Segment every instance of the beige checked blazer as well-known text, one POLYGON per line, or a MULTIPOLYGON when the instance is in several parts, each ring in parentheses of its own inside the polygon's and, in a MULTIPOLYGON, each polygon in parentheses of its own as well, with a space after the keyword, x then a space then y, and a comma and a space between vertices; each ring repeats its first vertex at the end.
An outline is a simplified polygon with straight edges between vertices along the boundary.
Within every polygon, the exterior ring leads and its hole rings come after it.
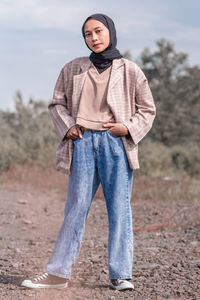
MULTIPOLYGON (((130 166, 133 170, 139 168, 138 153, 138 143, 147 133, 151 129, 156 110, 151 92, 146 78, 143 72, 135 63, 124 58, 113 60, 107 95, 107 102, 112 112, 117 123, 123 123, 128 129, 130 134, 129 138, 121 136, 130 166)), ((73 141, 66 138, 67 131, 75 124, 76 115, 78 111, 79 103, 84 82, 88 70, 92 62, 86 57, 75 59, 64 66, 61 71, 54 90, 54 95, 52 100, 49 104, 48 108, 60 140, 56 153, 56 168, 62 172, 70 174, 71 165, 73 153, 73 141)))

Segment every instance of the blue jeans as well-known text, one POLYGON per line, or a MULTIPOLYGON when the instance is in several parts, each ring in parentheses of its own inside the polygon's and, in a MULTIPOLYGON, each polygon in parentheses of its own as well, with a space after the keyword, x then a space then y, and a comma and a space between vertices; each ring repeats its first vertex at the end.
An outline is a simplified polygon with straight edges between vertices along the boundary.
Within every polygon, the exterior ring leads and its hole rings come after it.
POLYGON ((132 188, 133 172, 129 165, 121 138, 113 135, 108 131, 82 131, 83 139, 78 138, 74 143, 74 149, 72 165, 72 171, 69 177, 68 188, 68 194, 65 209, 65 217, 57 239, 53 253, 47 265, 47 273, 64 278, 70 278, 72 267, 78 256, 84 231, 85 223, 90 207, 92 201, 99 185, 101 183, 106 201, 109 223, 108 256, 109 276, 112 280, 121 278, 128 279, 132 278, 133 244, 132 217, 130 202, 132 188))

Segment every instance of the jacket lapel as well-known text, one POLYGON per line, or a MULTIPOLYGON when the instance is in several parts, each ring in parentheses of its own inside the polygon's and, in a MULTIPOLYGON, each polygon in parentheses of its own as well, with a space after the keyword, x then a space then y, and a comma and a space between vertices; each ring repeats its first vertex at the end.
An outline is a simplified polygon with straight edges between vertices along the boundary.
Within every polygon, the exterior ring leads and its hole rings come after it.
MULTIPOLYGON (((123 70, 125 69, 121 67, 125 64, 125 63, 123 59, 113 60, 113 64, 110 77, 109 86, 108 84, 107 102, 115 118, 116 122, 118 122, 120 114, 118 112, 120 106, 119 105, 119 95, 116 95, 116 89, 113 88, 120 79, 122 79, 123 75, 123 70)), ((120 83, 121 86, 124 83, 120 83)))
POLYGON ((87 72, 91 64, 91 62, 89 59, 81 65, 81 70, 80 74, 76 75, 73 76, 73 83, 74 89, 77 93, 81 93, 82 91, 82 90, 87 72))
POLYGON ((87 73, 88 70, 91 64, 91 62, 88 58, 84 64, 82 64, 81 69, 81 73, 78 75, 74 75, 73 78, 73 96, 72 94, 73 99, 72 103, 73 107, 73 113, 76 117, 78 111, 79 105, 80 100, 82 91, 84 84, 87 73))
POLYGON ((124 65, 124 60, 122 59, 116 59, 112 61, 114 62, 113 63, 111 71, 110 79, 108 89, 108 91, 113 88, 113 87, 120 79, 123 75, 121 71, 120 73, 120 67, 124 65))

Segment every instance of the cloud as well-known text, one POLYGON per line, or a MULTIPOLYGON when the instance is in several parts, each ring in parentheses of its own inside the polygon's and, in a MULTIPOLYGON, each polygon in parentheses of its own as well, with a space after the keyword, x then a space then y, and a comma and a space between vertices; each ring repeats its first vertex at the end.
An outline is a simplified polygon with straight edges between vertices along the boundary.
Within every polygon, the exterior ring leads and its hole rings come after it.
POLYGON ((64 29, 68 28, 72 32, 80 29, 80 27, 85 17, 92 13, 99 11, 113 17, 118 28, 124 33, 129 33, 131 29, 135 28, 146 29, 150 29, 155 23, 159 24, 159 19, 164 20, 164 16, 167 11, 167 5, 161 1, 156 0, 142 1, 125 0, 117 3, 113 0, 108 1, 102 0, 99 6, 100 0, 83 0, 85 1, 77 0, 47 0, 49 1, 41 0, 5 0, 0 2, 0 25, 9 28, 22 29, 39 28, 46 29, 44 28, 64 29))
MULTIPOLYGON (((101 2, 100 11, 109 15, 114 19, 119 37, 123 41, 130 41, 130 45, 124 46, 130 49, 135 41, 139 42, 141 46, 151 44, 161 37, 165 37, 172 40, 174 43, 181 42, 190 43, 188 42, 200 43, 200 26, 190 26, 174 19, 177 14, 186 13, 186 9, 174 7, 171 0, 167 2, 163 0, 146 0, 142 1, 136 0, 124 0, 118 3, 114 0, 107 1, 103 0, 101 2)), ((87 16, 93 12, 99 10, 99 0, 83 0, 18 0, 2 0, 0 3, 0 25, 1 31, 6 28, 16 32, 23 30, 31 33, 30 30, 50 29, 55 30, 54 35, 58 31, 64 30, 68 32, 67 35, 72 42, 72 35, 77 38, 82 36, 80 30, 82 23, 87 16)), ((54 50, 48 52, 53 54, 54 50)))
POLYGON ((81 26, 86 17, 91 14, 97 12, 102 12, 112 17, 116 25, 118 37, 118 48, 122 53, 126 50, 130 50, 134 59, 139 56, 144 47, 149 47, 153 52, 156 48, 155 41, 163 37, 172 41, 175 45, 176 50, 188 53, 192 64, 199 63, 200 33, 200 25, 197 16, 199 0, 181 0, 181 7, 179 1, 169 0, 125 0, 121 1, 111 0, 17 0, 0 0, 0 47, 1 53, 0 62, 1 64, 0 75, 3 81, 0 95, 0 106, 8 106, 15 92, 18 88, 22 89, 24 97, 27 98, 31 95, 36 98, 50 99, 51 95, 51 88, 54 84, 57 75, 62 65, 72 58, 89 54, 89 50, 85 46, 84 42, 81 35, 81 26))
POLYGON ((48 1, 48 5, 46 1, 34 0, 20 0, 16 1, 8 0, 0 3, 0 25, 9 28, 22 29, 39 28, 46 29, 50 28, 59 29, 65 29, 70 28, 70 31, 78 30, 76 29, 80 27, 78 20, 78 16, 82 16, 87 9, 83 2, 78 2, 78 5, 75 5, 74 1, 64 1, 60 0, 54 1, 48 1))
MULTIPOLYGON (((85 1, 77 0, 17 0, 4 0, 0 2, 0 27, 18 30, 43 29, 63 29, 73 33, 74 32, 80 32, 80 28, 86 16, 98 10, 99 10, 99 0, 83 0, 85 1)), ((100 11, 112 16, 116 24, 118 32, 125 37, 132 35, 133 38, 143 35, 155 40, 159 34, 160 36, 170 35, 175 36, 179 39, 182 38, 186 38, 194 40, 198 38, 199 34, 199 28, 192 28, 173 20, 171 14, 173 7, 169 0, 169 4, 162 0, 135 1, 127 0, 118 3, 114 0, 108 1, 101 1, 100 11), (185 29, 188 33, 186 37, 185 33, 185 29)))

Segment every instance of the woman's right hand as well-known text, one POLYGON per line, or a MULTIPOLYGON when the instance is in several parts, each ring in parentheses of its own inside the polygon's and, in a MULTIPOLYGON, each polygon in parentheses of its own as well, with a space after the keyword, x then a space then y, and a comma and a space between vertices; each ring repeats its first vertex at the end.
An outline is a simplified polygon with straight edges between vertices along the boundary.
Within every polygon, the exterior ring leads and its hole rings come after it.
POLYGON ((82 138, 82 133, 79 126, 77 125, 75 125, 71 127, 67 133, 66 137, 70 139, 75 140, 79 137, 80 138, 82 138))

